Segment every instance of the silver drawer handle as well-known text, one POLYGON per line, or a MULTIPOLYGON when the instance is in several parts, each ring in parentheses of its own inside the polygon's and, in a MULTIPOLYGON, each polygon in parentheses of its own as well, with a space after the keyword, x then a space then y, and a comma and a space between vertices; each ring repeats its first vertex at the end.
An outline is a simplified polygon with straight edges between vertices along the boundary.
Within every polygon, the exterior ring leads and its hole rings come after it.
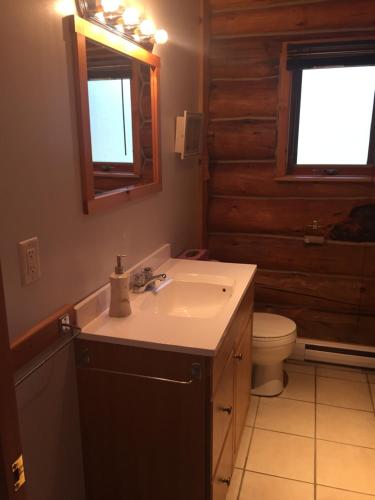
POLYGON ((222 478, 218 480, 222 483, 224 483, 228 486, 230 485, 231 481, 231 476, 230 476, 226 478, 222 478))
POLYGON ((223 407, 222 406, 221 411, 225 412, 229 415, 231 414, 232 410, 232 406, 228 406, 230 407, 223 407))

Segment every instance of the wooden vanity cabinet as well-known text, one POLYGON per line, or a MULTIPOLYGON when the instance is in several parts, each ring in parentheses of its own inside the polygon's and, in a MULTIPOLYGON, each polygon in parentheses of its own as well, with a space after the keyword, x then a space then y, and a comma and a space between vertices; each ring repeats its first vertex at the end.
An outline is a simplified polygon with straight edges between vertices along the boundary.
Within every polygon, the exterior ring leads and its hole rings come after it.
POLYGON ((249 401, 251 361, 250 356, 253 291, 250 287, 227 331, 217 355, 212 357, 130 346, 79 338, 76 343, 77 372, 87 500, 224 500, 230 483, 235 456, 245 420, 249 401))

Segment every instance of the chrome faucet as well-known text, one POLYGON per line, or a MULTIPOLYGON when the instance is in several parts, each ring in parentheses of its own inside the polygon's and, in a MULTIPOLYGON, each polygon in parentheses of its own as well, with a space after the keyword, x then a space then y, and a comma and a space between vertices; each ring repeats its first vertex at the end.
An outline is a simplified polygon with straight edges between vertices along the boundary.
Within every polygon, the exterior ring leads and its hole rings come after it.
POLYGON ((139 273, 135 274, 133 283, 132 288, 133 293, 142 293, 146 291, 152 291, 155 289, 155 285, 156 281, 163 281, 168 277, 164 273, 156 275, 153 275, 153 271, 151 267, 146 267, 139 273))

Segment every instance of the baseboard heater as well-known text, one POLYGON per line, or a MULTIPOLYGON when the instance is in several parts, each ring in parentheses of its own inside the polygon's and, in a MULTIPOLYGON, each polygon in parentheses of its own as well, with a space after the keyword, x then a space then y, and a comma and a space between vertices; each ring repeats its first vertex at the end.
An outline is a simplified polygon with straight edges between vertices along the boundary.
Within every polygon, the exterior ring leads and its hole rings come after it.
POLYGON ((290 359, 328 363, 339 365, 375 369, 375 347, 371 347, 362 345, 357 345, 334 342, 324 341, 306 338, 297 338, 293 352, 290 359))

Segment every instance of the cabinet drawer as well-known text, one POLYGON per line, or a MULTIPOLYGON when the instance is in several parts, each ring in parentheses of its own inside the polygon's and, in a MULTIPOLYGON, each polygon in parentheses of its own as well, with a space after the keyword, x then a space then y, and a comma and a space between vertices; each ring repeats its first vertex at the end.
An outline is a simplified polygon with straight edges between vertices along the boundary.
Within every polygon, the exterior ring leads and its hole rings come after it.
POLYGON ((212 474, 214 474, 218 460, 228 428, 232 420, 234 412, 234 389, 233 385, 234 369, 234 362, 232 357, 230 357, 221 377, 217 390, 213 398, 212 407, 212 421, 213 425, 212 436, 212 474))
POLYGON ((229 487, 232 474, 233 466, 233 427, 231 423, 225 442, 225 443, 218 467, 216 473, 212 482, 212 500, 225 500, 229 487))

